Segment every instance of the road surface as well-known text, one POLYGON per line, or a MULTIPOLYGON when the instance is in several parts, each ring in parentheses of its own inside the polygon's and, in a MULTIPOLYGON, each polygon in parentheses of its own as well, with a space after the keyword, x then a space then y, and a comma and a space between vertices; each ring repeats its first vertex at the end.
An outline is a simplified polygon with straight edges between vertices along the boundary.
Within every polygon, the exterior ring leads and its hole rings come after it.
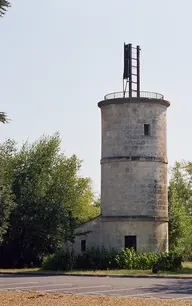
POLYGON ((192 300, 192 279, 161 279, 139 278, 121 278, 99 277, 65 276, 42 276, 34 275, 36 276, 0 275, 0 293, 3 291, 12 291, 27 292, 31 291, 51 293, 69 293, 81 295, 102 296, 111 296, 129 298, 137 298, 159 299, 192 300))

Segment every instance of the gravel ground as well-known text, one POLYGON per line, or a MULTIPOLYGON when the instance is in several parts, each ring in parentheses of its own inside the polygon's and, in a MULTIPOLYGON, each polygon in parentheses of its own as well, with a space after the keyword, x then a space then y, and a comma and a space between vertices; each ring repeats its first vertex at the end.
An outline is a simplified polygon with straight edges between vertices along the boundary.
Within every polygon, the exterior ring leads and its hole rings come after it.
POLYGON ((94 306, 111 306, 115 305, 120 306, 118 305, 137 306, 172 306, 170 305, 179 306, 192 306, 192 301, 178 301, 173 300, 171 301, 161 300, 139 299, 116 298, 110 297, 94 297, 86 296, 86 297, 74 295, 49 294, 31 293, 7 292, 2 292, 0 295, 0 305, 3 306, 49 306, 61 306, 65 305, 72 306, 76 305, 81 306, 87 306, 85 305, 94 306))

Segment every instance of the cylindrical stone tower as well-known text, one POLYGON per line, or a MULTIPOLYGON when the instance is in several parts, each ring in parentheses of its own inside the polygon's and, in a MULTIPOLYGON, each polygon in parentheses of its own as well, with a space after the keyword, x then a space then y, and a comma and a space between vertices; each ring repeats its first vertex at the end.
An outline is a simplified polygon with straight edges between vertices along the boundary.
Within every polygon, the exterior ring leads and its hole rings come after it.
POLYGON ((101 110, 102 136, 101 169, 101 244, 108 248, 114 248, 121 249, 125 247, 133 247, 138 251, 151 251, 160 252, 168 250, 168 207, 167 184, 167 162, 166 139, 166 111, 170 104, 161 95, 143 92, 141 95, 146 97, 128 98, 114 94, 106 96, 104 101, 97 103, 101 110))

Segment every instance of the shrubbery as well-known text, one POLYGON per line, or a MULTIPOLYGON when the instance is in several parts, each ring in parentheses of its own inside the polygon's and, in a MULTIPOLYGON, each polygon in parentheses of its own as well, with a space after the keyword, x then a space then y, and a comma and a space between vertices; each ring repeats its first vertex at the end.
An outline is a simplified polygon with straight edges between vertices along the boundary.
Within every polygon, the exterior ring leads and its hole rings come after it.
POLYGON ((156 263, 161 271, 176 271, 182 267, 182 257, 179 253, 171 252, 158 254, 150 252, 146 253, 137 253, 132 249, 124 249, 120 252, 114 249, 110 250, 106 250, 105 248, 93 248, 89 249, 81 255, 75 256, 73 253, 71 254, 62 250, 56 253, 57 254, 50 255, 44 258, 42 268, 46 270, 68 270, 72 269, 95 270, 120 269, 124 269, 133 270, 131 269, 145 270, 152 269, 153 265, 156 263))
POLYGON ((158 256, 157 263, 159 267, 160 270, 167 271, 176 271, 182 268, 182 260, 183 262, 182 256, 178 253, 170 251, 171 252, 166 253, 162 253, 158 256))
POLYGON ((116 260, 116 258, 119 253, 118 251, 114 249, 108 250, 104 248, 91 248, 86 251, 83 255, 79 255, 76 259, 76 269, 91 269, 95 270, 98 269, 102 270, 113 269, 118 269, 118 263, 116 260))
POLYGON ((43 258, 42 268, 45 270, 70 270, 73 266, 74 262, 72 261, 75 259, 72 253, 68 252, 63 251, 65 250, 61 250, 57 252, 57 253, 49 255, 43 258))
POLYGON ((158 264, 159 270, 164 271, 174 271, 178 270, 182 268, 182 256, 179 254, 175 252, 167 252, 158 254, 150 252, 146 253, 140 253, 136 254, 134 250, 135 249, 123 249, 121 253, 119 253, 121 254, 116 256, 116 260, 118 263, 118 267, 121 269, 134 269, 145 270, 150 269, 152 268, 154 264, 158 264))
POLYGON ((149 253, 141 253, 135 254, 137 253, 133 250, 135 249, 123 249, 121 253, 120 254, 116 256, 116 260, 120 269, 137 269, 144 270, 151 269, 151 268, 157 261, 158 255, 155 253, 147 252, 149 253))

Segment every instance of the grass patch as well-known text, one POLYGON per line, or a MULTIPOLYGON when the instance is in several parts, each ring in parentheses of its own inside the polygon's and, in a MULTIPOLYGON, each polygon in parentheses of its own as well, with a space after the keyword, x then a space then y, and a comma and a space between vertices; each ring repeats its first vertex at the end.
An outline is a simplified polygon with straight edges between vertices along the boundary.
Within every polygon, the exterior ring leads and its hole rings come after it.
POLYGON ((68 273, 75 274, 99 274, 97 275, 102 274, 131 274, 129 275, 134 274, 151 274, 153 273, 149 270, 130 270, 122 269, 120 270, 76 270, 68 272, 68 273))
MULTIPOLYGON (((89 271, 83 270, 85 271, 80 270, 82 271, 72 271, 69 273, 74 274, 122 274, 127 275, 132 274, 137 275, 135 274, 144 275, 149 274, 153 275, 152 271, 150 270, 101 270, 89 271)), ((192 262, 187 262, 183 263, 183 268, 180 270, 176 272, 162 271, 159 272, 158 275, 192 275, 192 262)))
POLYGON ((25 268, 21 269, 0 269, 0 273, 23 273, 38 272, 42 272, 42 269, 40 268, 25 268))
MULTIPOLYGON (((18 274, 23 273, 37 273, 37 274, 41 272, 50 273, 54 273, 56 272, 65 274, 69 273, 74 274, 80 274, 78 275, 85 274, 98 274, 96 275, 103 274, 118 274, 129 275, 134 274, 134 275, 138 274, 140 275, 153 274, 151 270, 83 270, 63 271, 45 271, 40 268, 33 268, 29 269, 25 268, 26 269, 0 269, 0 273, 14 273, 18 274)), ((191 275, 192 277, 192 262, 185 262, 182 269, 176 272, 167 272, 169 271, 164 272, 162 271, 157 274, 160 275, 191 275)))
POLYGON ((163 272, 160 274, 164 273, 162 274, 171 274, 175 275, 179 274, 182 275, 187 275, 191 274, 192 276, 192 262, 184 262, 183 265, 182 269, 177 272, 168 272, 170 273, 166 272, 163 272))

